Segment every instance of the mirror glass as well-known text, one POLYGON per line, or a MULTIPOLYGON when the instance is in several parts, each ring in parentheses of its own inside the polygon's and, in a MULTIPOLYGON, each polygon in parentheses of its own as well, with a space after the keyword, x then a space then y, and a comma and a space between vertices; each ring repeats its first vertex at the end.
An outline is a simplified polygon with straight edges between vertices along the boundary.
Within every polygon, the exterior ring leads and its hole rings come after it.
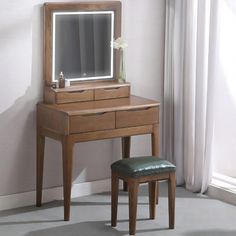
POLYGON ((74 12, 53 12, 52 45, 52 81, 56 81, 58 79, 60 72, 63 72, 66 79, 70 79, 72 81, 76 81, 98 79, 109 79, 113 78, 113 48, 111 47, 114 35, 114 11, 96 11, 74 12))

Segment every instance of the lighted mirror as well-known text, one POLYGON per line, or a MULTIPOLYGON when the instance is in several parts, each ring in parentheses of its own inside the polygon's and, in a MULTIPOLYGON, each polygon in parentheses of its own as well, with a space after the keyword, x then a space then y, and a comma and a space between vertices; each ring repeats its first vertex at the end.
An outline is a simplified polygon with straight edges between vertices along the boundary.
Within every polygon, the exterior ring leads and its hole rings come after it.
POLYGON ((52 70, 52 81, 57 80, 60 73, 62 71, 67 79, 74 81, 96 79, 109 79, 113 78, 113 49, 111 45, 114 35, 114 11, 92 11, 82 12, 76 11, 78 12, 53 12, 53 27, 52 70))
POLYGON ((44 3, 44 78, 46 86, 51 86, 51 83, 56 81, 59 77, 60 72, 63 72, 66 79, 70 79, 72 85, 78 82, 85 82, 93 80, 115 80, 118 78, 119 58, 119 53, 111 47, 112 41, 121 36, 121 3, 118 1, 105 1, 103 2, 75 2, 65 3, 61 2, 57 3, 44 3))

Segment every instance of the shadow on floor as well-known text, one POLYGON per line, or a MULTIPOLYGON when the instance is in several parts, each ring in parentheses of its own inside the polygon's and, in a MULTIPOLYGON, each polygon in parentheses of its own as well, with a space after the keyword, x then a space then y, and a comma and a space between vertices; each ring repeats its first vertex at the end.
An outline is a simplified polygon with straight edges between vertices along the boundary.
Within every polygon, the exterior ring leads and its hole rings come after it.
MULTIPOLYGON (((42 230, 32 231, 26 234, 25 236, 74 236, 98 236, 98 232, 100 236, 118 236, 129 235, 129 231, 119 231, 114 228, 110 227, 110 222, 104 221, 92 221, 90 222, 84 222, 73 224, 55 227, 44 229, 42 230)), ((160 229, 156 228, 152 228, 154 229, 150 229, 138 230, 135 232, 140 233, 144 233, 167 230, 167 228, 162 228, 160 229)))
POLYGON ((47 209, 59 207, 61 206, 61 207, 63 206, 62 201, 58 201, 57 200, 46 203, 43 203, 41 207, 36 207, 35 205, 31 206, 22 207, 6 210, 0 211, 0 217, 3 217, 7 216, 20 214, 25 213, 35 212, 47 209), (60 204, 57 203, 60 202, 60 204))
POLYGON ((13 226, 17 225, 21 225, 36 224, 50 223, 54 223, 63 222, 63 218, 62 220, 32 220, 28 221, 24 220, 20 221, 14 221, 0 222, 0 226, 8 226, 13 225, 13 226))
POLYGON ((214 229, 207 229, 209 230, 195 231, 191 232, 187 232, 183 235, 190 236, 234 236, 236 235, 236 231, 234 230, 230 230, 214 229))
POLYGON ((118 231, 110 226, 108 222, 102 221, 92 221, 90 222, 84 222, 73 224, 55 227, 44 229, 42 230, 32 231, 26 234, 25 236, 72 236, 98 236, 99 231, 99 235, 106 236, 119 236, 123 235, 123 233, 118 231))

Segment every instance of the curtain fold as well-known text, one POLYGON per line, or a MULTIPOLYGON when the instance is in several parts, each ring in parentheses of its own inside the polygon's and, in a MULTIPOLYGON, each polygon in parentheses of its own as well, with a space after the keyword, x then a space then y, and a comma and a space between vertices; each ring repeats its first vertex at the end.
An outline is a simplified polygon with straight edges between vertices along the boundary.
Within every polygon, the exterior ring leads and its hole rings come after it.
POLYGON ((211 159, 212 139, 214 127, 213 113, 214 101, 214 58, 212 55, 216 46, 217 32, 216 18, 217 10, 217 0, 213 1, 209 0, 166 0, 166 36, 165 59, 164 93, 163 116, 163 156, 167 159, 175 163, 177 168, 177 184, 185 184, 186 188, 194 192, 205 191, 211 178, 211 159))

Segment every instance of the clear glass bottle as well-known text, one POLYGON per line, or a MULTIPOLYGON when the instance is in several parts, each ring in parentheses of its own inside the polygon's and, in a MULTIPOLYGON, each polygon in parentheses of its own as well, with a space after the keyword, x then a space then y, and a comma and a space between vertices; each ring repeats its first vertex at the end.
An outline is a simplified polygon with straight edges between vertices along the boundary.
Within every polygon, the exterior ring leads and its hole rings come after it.
POLYGON ((124 50, 120 49, 120 64, 119 73, 118 82, 120 83, 124 83, 126 81, 126 77, 125 66, 124 50))

